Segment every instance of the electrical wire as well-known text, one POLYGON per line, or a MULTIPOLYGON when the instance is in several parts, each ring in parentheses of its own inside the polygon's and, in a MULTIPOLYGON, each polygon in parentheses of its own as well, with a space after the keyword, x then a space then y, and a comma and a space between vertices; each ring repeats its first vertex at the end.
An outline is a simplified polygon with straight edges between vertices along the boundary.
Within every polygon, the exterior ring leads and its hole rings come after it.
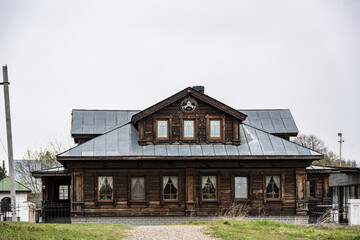
POLYGON ((5 147, 1 138, 0 136, 0 141, 3 148, 7 155, 8 155, 8 153, 5 147))

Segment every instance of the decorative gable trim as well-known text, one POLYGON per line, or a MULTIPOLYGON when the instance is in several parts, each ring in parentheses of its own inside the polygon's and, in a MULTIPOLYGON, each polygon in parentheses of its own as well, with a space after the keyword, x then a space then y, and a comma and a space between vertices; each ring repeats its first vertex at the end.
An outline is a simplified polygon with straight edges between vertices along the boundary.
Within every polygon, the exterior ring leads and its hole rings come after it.
POLYGON ((224 112, 241 121, 245 120, 247 116, 239 111, 228 106, 215 99, 204 94, 190 87, 185 89, 156 104, 132 116, 131 122, 135 126, 137 126, 138 122, 142 119, 160 110, 174 102, 188 96, 192 96, 218 109, 224 112))

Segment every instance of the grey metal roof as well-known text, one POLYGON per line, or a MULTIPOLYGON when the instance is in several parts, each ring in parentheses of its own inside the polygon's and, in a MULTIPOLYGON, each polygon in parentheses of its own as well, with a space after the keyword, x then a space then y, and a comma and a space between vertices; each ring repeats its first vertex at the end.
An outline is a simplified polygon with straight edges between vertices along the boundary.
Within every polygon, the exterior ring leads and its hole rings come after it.
MULTIPOLYGON (((139 110, 79 110, 75 109, 72 113, 71 135, 97 135, 102 134, 112 129, 130 122, 133 115, 139 112, 139 110)), ((297 134, 298 130, 289 109, 282 109, 268 110, 237 110, 249 116, 243 122, 256 128, 261 129, 267 132, 276 134, 293 133, 297 134)))
POLYGON ((291 113, 289 109, 266 109, 262 110, 238 110, 248 116, 243 123, 247 124, 256 128, 261 129, 267 132, 277 134, 287 134, 292 133, 296 136, 298 130, 294 120, 291 113))
POLYGON ((339 168, 330 167, 320 166, 314 165, 312 165, 308 167, 305 169, 310 170, 339 170, 339 168))
POLYGON ((96 135, 101 134, 114 128, 125 124, 126 123, 130 122, 132 116, 140 111, 136 110, 79 110, 75 109, 72 111, 72 115, 71 134, 74 135, 78 134, 81 135, 92 135, 92 134, 96 135))
POLYGON ((197 145, 152 145, 140 146, 138 143, 138 132, 131 123, 124 125, 88 141, 58 155, 60 159, 64 157, 93 157, 97 156, 106 157, 177 157, 185 156, 202 157, 231 156, 312 156, 321 157, 321 154, 301 146, 245 124, 240 124, 240 146, 230 145, 213 145, 209 144, 197 145))

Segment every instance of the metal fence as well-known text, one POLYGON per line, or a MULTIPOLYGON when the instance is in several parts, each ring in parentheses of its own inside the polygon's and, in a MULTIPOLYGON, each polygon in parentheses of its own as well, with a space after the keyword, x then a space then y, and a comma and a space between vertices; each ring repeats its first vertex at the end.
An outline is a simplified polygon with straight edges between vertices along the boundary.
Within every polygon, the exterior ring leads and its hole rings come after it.
POLYGON ((69 218, 70 218, 70 204, 68 203, 59 203, 50 201, 46 201, 48 202, 43 203, 42 208, 42 215, 45 221, 46 222, 50 220, 56 219, 69 218))

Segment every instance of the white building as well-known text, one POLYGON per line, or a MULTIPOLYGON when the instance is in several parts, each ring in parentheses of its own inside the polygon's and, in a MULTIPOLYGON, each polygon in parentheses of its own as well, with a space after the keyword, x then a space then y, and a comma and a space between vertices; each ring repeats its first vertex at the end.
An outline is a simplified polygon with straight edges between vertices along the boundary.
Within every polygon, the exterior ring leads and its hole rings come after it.
MULTIPOLYGON (((28 201, 28 196, 31 192, 31 190, 20 183, 15 181, 16 197, 16 208, 18 221, 24 221, 35 222, 35 204, 28 201)), ((0 221, 11 220, 12 213, 11 212, 11 207, 10 184, 10 178, 6 177, 0 181, 0 201, 1 205, 0 212, 0 221)))

